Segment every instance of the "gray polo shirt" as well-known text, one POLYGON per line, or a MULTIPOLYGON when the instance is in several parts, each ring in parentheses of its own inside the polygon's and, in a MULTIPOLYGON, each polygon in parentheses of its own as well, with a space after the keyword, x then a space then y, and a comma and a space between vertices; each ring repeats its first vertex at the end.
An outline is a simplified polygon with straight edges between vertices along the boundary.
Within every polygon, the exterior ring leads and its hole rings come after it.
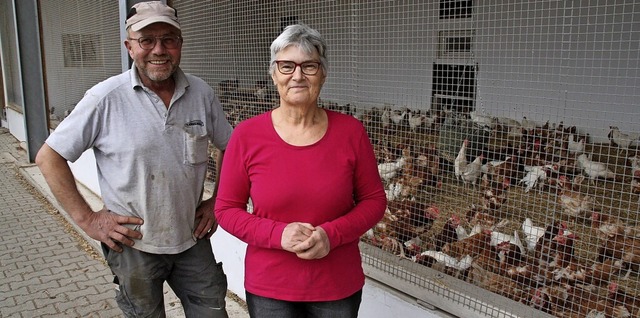
POLYGON ((134 247, 145 252, 160 254, 177 254, 196 244, 192 234, 195 228, 195 210, 201 201, 208 159, 208 144, 209 140, 217 149, 225 149, 232 131, 220 104, 211 87, 201 79, 178 70, 174 75, 176 83, 175 92, 168 109, 154 92, 145 87, 139 79, 136 68, 130 70, 101 82, 88 90, 69 116, 59 125, 45 142, 68 161, 75 162, 86 149, 94 149, 102 198, 107 208, 119 214, 139 217, 145 220, 140 229, 144 238, 135 242, 134 247))

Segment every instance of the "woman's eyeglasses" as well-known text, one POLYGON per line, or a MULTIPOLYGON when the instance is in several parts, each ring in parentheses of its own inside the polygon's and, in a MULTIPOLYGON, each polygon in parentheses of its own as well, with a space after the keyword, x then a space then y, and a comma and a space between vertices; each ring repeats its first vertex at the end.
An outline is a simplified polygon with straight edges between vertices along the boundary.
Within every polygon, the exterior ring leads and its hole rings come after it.
POLYGON ((295 72, 296 67, 300 67, 302 73, 306 75, 316 75, 320 67, 321 63, 317 62, 310 62, 296 63, 292 61, 280 60, 276 60, 275 62, 277 66, 278 71, 282 74, 287 75, 291 74, 295 72))

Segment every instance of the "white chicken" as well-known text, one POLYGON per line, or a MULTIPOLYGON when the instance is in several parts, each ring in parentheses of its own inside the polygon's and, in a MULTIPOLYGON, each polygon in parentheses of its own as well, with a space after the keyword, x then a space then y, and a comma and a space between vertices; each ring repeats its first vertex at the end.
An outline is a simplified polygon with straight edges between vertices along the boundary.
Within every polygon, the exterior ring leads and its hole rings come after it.
POLYGON ((526 193, 538 185, 538 188, 541 188, 548 176, 548 173, 553 166, 551 165, 546 165, 544 166, 525 166, 525 170, 528 173, 518 182, 519 184, 523 183, 527 186, 524 191, 526 193))
POLYGON ((391 112, 391 120, 395 125, 399 125, 403 123, 403 122, 407 116, 408 110, 406 109, 401 111, 396 109, 391 112))
POLYGON ((408 112, 408 120, 409 126, 412 131, 415 131, 421 127, 426 121, 426 115, 422 114, 419 110, 415 112, 411 111, 408 112))
POLYGON ((399 182, 393 182, 395 183, 390 183, 385 191, 386 197, 388 201, 393 201, 400 198, 401 195, 403 190, 403 184, 399 182))
POLYGON ((496 167, 497 167, 511 160, 511 156, 507 157, 503 160, 493 160, 486 163, 482 165, 482 173, 484 174, 493 173, 496 167))
POLYGON ((383 128, 387 128, 390 127, 391 123, 391 109, 387 106, 386 105, 383 109, 383 111, 380 118, 381 124, 383 128))
POLYGON ((440 118, 441 117, 440 112, 434 111, 429 111, 425 116, 424 121, 424 125, 429 128, 432 128, 435 124, 439 122, 440 118))
POLYGON ((611 144, 618 147, 618 155, 623 151, 627 152, 632 143, 640 138, 640 133, 624 133, 620 131, 618 127, 614 126, 610 126, 610 131, 608 135, 611 144))
POLYGON ((514 119, 506 117, 496 117, 495 120, 497 124, 501 129, 502 131, 506 131, 510 137, 514 137, 519 138, 522 136, 522 127, 520 122, 514 119))
POLYGON ((455 230, 455 231, 459 241, 463 240, 469 237, 479 233, 482 232, 483 228, 481 224, 476 224, 470 229, 472 230, 468 231, 461 225, 457 226, 455 230))
POLYGON ((459 271, 463 271, 467 269, 471 266, 473 259, 470 255, 466 255, 459 260, 440 251, 429 250, 422 253, 415 257, 414 256, 414 261, 419 262, 421 258, 432 258, 437 262, 442 264, 446 267, 454 269, 459 271))
POLYGON ((608 168, 604 163, 593 161, 584 153, 577 156, 577 162, 578 166, 582 169, 583 173, 587 175, 590 179, 590 183, 594 183, 595 179, 599 177, 607 179, 615 179, 615 173, 608 168))
POLYGON ((531 134, 535 131, 538 126, 538 125, 535 121, 531 120, 530 120, 525 116, 524 115, 521 121, 521 125, 522 129, 527 131, 530 135, 531 134))
POLYGON ((495 118, 491 116, 478 114, 477 113, 476 111, 471 111, 469 114, 470 118, 472 122, 488 131, 492 130, 495 126, 495 118))
POLYGON ((585 138, 581 137, 577 141, 575 140, 576 136, 572 134, 570 134, 568 140, 567 149, 570 154, 580 154, 584 152, 585 146, 585 138))
POLYGON ((382 163, 378 164, 378 170, 381 177, 387 183, 396 176, 399 170, 403 167, 406 162, 406 157, 401 157, 394 162, 382 163))
POLYGON ((514 235, 510 235, 492 230, 491 235, 490 247, 491 246, 495 247, 502 243, 507 242, 516 246, 517 246, 521 253, 525 253, 525 249, 520 239, 517 231, 514 231, 514 235))
POLYGON ((467 166, 466 149, 468 145, 468 139, 464 139, 464 140, 454 161, 454 174, 457 180, 460 180, 462 172, 466 167, 467 166))
POLYGON ((542 237, 545 233, 545 228, 537 226, 534 226, 532 221, 530 218, 526 218, 523 222, 522 226, 522 230, 525 236, 524 240, 527 248, 530 252, 534 252, 538 241, 540 237, 542 237))
POLYGON ((465 185, 469 183, 475 186, 477 181, 481 175, 482 171, 482 164, 483 156, 482 154, 477 157, 462 170, 461 174, 461 178, 465 185))
POLYGON ((519 128, 521 128, 521 123, 518 121, 514 119, 507 117, 496 117, 495 121, 496 120, 498 124, 508 127, 509 129, 514 127, 519 128))

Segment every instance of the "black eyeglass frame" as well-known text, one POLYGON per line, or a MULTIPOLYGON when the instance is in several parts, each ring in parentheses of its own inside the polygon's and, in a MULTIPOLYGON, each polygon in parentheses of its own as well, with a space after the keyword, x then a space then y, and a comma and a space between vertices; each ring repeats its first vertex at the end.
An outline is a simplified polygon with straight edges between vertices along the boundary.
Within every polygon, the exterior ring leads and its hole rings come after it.
POLYGON ((133 40, 137 41, 141 49, 146 50, 150 50, 154 49, 158 42, 159 38, 161 45, 167 49, 175 49, 181 46, 183 42, 183 37, 176 35, 167 35, 165 36, 144 36, 137 38, 128 38, 128 40, 133 40), (153 42, 150 47, 146 48, 142 43, 143 40, 148 40, 153 38, 153 42), (165 42, 166 39, 172 39, 176 41, 175 45, 167 45, 165 42))
POLYGON ((306 61, 301 63, 297 63, 293 61, 287 60, 275 60, 276 67, 279 72, 284 75, 290 75, 294 73, 297 67, 298 68, 299 67, 301 71, 304 75, 316 75, 320 69, 322 65, 322 63, 321 62, 311 61, 306 61), (290 66, 293 65, 292 71, 288 72, 283 72, 280 66, 284 63, 290 63, 289 67, 290 66), (310 73, 310 72, 305 71, 305 65, 309 66, 312 65, 315 67, 315 72, 310 73))

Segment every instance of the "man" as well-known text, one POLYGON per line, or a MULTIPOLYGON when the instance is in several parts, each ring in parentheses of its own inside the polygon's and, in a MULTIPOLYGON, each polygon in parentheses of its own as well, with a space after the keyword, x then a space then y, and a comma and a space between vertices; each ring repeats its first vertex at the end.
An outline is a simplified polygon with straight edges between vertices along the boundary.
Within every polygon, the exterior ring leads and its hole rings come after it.
POLYGON ((209 239, 218 227, 213 212, 215 197, 202 201, 208 158, 208 141, 220 150, 217 160, 218 171, 232 130, 211 87, 197 77, 183 73, 179 67, 182 43, 181 31, 176 10, 159 2, 151 1, 135 4, 131 9, 126 21, 127 39, 123 42, 135 64, 130 70, 106 80, 89 89, 73 111, 48 138, 36 157, 37 163, 56 198, 79 226, 91 237, 101 242, 116 285, 116 300, 127 317, 164 317, 163 282, 167 281, 181 301, 187 317, 227 317, 225 302, 227 284, 221 263, 216 263, 209 239), (104 209, 94 212, 78 191, 67 161, 75 162, 86 149, 94 150, 104 209))

